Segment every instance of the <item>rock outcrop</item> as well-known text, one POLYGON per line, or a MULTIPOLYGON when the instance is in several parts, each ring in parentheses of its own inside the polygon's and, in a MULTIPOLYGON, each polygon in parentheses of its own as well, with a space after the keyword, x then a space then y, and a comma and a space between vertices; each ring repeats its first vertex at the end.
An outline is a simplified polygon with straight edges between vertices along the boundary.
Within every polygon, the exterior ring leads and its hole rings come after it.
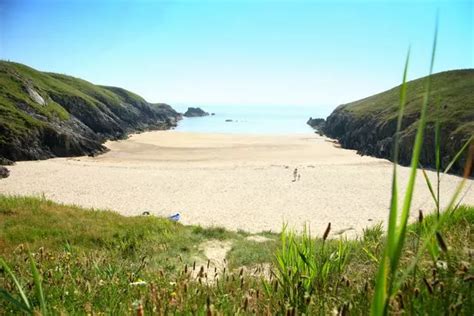
POLYGON ((181 116, 167 104, 151 104, 132 92, 116 87, 99 86, 77 78, 59 74, 40 72, 22 64, 0 61, 0 158, 11 160, 30 160, 69 156, 94 155, 106 150, 102 143, 107 140, 124 138, 129 133, 153 129, 167 129, 176 125, 181 116))
POLYGON ((325 120, 326 119, 320 118, 314 118, 314 120, 311 116, 307 122, 308 125, 317 130, 320 131, 324 128, 325 120))
POLYGON ((198 107, 188 107, 187 111, 184 114, 185 117, 198 117, 209 116, 209 113, 205 111, 198 107))
MULTIPOLYGON (((431 88, 429 108, 427 114, 427 124, 420 161, 422 167, 435 168, 435 121, 440 121, 441 166, 443 170, 455 156, 461 148, 474 134, 474 69, 443 72, 433 75, 431 79, 431 88)), ((393 160, 394 136, 396 131, 400 86, 384 92, 352 103, 342 105, 335 109, 327 119, 323 129, 324 134, 338 140, 343 148, 354 149, 363 155, 368 155, 393 160)), ((411 161, 412 149, 418 124, 424 91, 425 77, 407 83, 407 102, 400 135, 400 144, 399 163, 403 165, 409 165, 411 161)), ((467 159, 467 150, 452 167, 451 172, 462 175, 467 159)))

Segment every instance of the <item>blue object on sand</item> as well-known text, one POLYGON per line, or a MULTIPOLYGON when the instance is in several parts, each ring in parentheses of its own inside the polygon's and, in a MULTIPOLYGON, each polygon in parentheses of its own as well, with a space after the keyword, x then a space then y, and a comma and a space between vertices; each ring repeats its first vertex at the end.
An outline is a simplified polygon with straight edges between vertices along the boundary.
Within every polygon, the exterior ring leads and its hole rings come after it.
POLYGON ((177 213, 173 215, 168 217, 168 219, 172 220, 170 221, 174 221, 176 222, 180 220, 180 215, 181 214, 177 213))

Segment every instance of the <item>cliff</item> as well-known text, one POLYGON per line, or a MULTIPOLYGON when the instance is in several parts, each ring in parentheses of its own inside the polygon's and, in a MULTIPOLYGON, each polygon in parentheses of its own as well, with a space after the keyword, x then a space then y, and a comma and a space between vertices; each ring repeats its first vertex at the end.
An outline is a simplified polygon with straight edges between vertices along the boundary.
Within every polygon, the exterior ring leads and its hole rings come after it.
MULTIPOLYGON (((435 140, 434 131, 435 121, 439 119, 441 126, 441 152, 442 168, 445 168, 461 147, 474 133, 474 69, 448 71, 432 75, 432 87, 427 118, 427 126, 420 160, 421 166, 435 168, 435 140), (439 112, 436 108, 439 101, 439 112)), ((392 160, 393 156, 393 137, 396 131, 396 125, 399 102, 400 86, 361 100, 339 106, 333 112, 327 119, 322 130, 327 136, 338 139, 343 148, 355 149, 361 154, 384 158, 392 160)), ((400 152, 399 163, 407 166, 411 160, 412 147, 419 119, 424 90, 425 77, 407 83, 407 103, 400 136, 400 152)), ((452 172, 461 174, 466 160, 466 153, 453 167, 452 172)))
POLYGON ((4 61, 0 61, 0 157, 15 161, 22 160, 43 159, 61 156, 93 155, 104 151, 103 141, 124 138, 128 133, 150 129, 167 129, 175 125, 181 116, 167 104, 151 104, 136 94, 121 88, 95 85, 84 80, 60 74, 41 72, 21 64, 4 61))

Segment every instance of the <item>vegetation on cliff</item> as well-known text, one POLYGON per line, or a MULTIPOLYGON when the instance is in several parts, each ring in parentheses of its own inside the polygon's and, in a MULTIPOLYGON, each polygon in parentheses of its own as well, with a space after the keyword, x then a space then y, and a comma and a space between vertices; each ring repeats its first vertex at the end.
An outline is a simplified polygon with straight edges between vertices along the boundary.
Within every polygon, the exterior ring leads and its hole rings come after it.
MULTIPOLYGON (((430 100, 426 117, 426 129, 423 146, 420 158, 420 164, 425 167, 435 168, 435 126, 438 121, 440 125, 441 167, 445 168, 454 157, 460 148, 474 135, 474 69, 448 71, 431 75, 431 83, 430 100)), ((339 106, 327 119, 324 128, 324 133, 330 137, 338 139, 344 148, 357 149, 360 153, 393 160, 394 140, 397 124, 397 117, 401 85, 389 90, 361 100, 339 106)), ((404 165, 408 165, 411 159, 412 147, 420 116, 421 105, 424 95, 427 77, 407 82, 406 106, 400 133, 400 151, 399 162, 404 165)), ((465 155, 453 165, 451 171, 458 173, 462 172, 466 160, 465 155)))
POLYGON ((121 138, 130 132, 148 129, 164 129, 174 125, 179 118, 179 114, 166 104, 150 104, 137 95, 121 88, 101 86, 76 78, 59 74, 41 72, 27 66, 12 62, 0 61, 0 157, 12 160, 42 159, 57 156, 72 156, 97 153, 104 150, 102 144, 105 140, 121 138))

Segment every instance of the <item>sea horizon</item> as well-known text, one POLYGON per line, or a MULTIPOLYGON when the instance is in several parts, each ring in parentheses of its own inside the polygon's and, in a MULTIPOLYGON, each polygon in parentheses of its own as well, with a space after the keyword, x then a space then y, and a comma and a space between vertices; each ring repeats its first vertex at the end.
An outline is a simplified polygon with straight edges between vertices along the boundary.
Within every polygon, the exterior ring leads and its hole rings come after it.
POLYGON ((209 116, 197 117, 185 117, 180 121, 175 129, 177 131, 211 133, 247 134, 273 134, 277 135, 286 134, 300 134, 311 133, 315 131, 307 124, 308 118, 326 118, 333 109, 326 106, 289 106, 279 105, 275 106, 241 105, 207 105, 197 106, 175 105, 173 106, 179 113, 184 113, 188 107, 199 107, 210 114, 209 116))

